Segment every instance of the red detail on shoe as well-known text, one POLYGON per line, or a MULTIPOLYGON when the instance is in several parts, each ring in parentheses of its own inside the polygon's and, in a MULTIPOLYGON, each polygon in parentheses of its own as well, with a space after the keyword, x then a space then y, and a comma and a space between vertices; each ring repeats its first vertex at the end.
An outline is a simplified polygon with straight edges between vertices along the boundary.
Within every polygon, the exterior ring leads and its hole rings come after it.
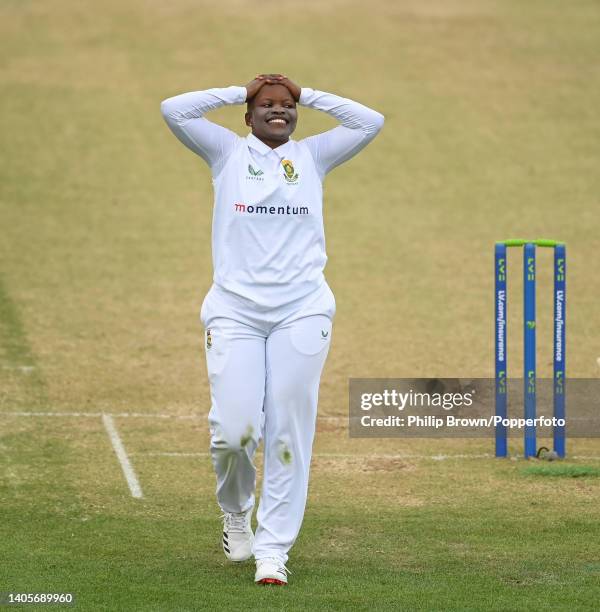
POLYGON ((273 578, 265 578, 263 579, 258 581, 257 584, 261 584, 265 585, 270 584, 285 586, 288 584, 286 582, 273 578))

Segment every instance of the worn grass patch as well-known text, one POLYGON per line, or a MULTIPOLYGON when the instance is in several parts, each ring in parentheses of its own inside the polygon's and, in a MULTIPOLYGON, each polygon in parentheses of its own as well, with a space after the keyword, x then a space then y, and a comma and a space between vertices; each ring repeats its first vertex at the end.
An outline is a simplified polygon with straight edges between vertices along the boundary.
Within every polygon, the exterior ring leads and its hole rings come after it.
POLYGON ((596 477, 600 476, 600 468, 592 466, 573 464, 557 463, 550 465, 532 465, 522 468, 521 473, 528 476, 571 478, 596 477))

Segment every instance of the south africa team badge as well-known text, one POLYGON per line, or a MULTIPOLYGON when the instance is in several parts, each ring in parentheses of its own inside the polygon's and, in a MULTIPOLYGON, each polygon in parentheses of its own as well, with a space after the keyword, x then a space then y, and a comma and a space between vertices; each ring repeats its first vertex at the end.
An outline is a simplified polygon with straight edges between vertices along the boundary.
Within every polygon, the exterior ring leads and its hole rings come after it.
POLYGON ((206 348, 209 349, 210 349, 212 345, 212 340, 211 331, 212 330, 208 329, 206 331, 206 348))
POLYGON ((292 160, 285 159, 281 161, 284 171, 284 177, 287 183, 294 184, 298 182, 299 174, 295 172, 292 160))

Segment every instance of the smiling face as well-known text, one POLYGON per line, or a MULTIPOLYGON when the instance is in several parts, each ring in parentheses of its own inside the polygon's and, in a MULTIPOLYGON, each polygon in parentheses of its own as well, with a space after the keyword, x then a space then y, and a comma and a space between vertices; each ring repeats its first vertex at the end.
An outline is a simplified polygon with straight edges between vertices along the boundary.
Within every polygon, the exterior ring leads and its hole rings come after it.
POLYGON ((279 84, 266 84, 261 87, 257 94, 248 104, 248 111, 245 116, 246 124, 252 128, 252 133, 270 147, 274 148, 288 141, 296 126, 297 120, 296 103, 287 87, 279 84))

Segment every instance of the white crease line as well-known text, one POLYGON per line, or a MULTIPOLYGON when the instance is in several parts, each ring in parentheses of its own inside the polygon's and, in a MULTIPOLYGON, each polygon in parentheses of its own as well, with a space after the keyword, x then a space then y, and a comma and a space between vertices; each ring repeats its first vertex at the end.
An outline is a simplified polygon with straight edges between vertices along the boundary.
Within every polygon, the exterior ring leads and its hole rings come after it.
POLYGON ((115 426, 112 416, 108 414, 102 414, 102 420, 110 439, 114 450, 120 463, 123 472, 131 493, 134 498, 142 498, 143 496, 140 485, 115 426))
POLYGON ((208 415, 174 415, 158 413, 117 413, 95 412, 29 412, 7 411, 1 411, 0 415, 4 416, 43 417, 92 417, 96 418, 105 415, 118 418, 150 418, 173 419, 195 419, 206 418, 208 415))
MULTIPOLYGON (((33 416, 56 417, 92 417, 105 416, 123 418, 149 418, 172 419, 207 419, 207 414, 174 415, 162 413, 113 413, 91 412, 44 412, 0 411, 0 416, 24 416, 29 417, 33 416)), ((481 458, 492 457, 492 454, 469 455, 368 455, 318 454, 314 456, 346 457, 374 457, 406 459, 414 458, 443 460, 450 458, 481 458)), ((156 456, 208 456, 208 453, 152 453, 132 453, 137 455, 156 456)), ((318 420, 329 421, 340 421, 347 422, 348 417, 342 416, 317 416, 318 420)), ((600 460, 600 456, 573 456, 566 459, 595 460, 600 460)), ((510 458, 520 458, 519 454, 510 458)))
POLYGON ((30 412, 8 411, 1 411, 0 415, 5 416, 12 416, 33 417, 37 416, 44 417, 92 417, 96 418, 104 414, 99 412, 90 413, 68 412, 30 412))
MULTIPOLYGON (((359 459, 428 459, 441 460, 459 458, 484 458, 491 457, 494 455, 488 454, 467 454, 445 455, 427 455, 405 454, 361 454, 327 453, 313 453, 313 458, 336 458, 359 459)), ((134 453, 131 455, 140 456, 175 457, 207 457, 211 454, 207 452, 158 452, 151 451, 147 452, 140 452, 134 453)))
POLYGON ((358 459, 426 459, 441 460, 459 458, 484 458, 491 457, 491 454, 451 454, 445 455, 441 454, 435 455, 411 454, 379 454, 375 453, 371 454, 334 453, 316 453, 312 456, 323 458, 335 458, 358 459))
POLYGON ((569 457, 567 453, 566 461, 567 460, 570 458, 572 459, 589 460, 600 460, 600 457, 596 456, 577 456, 569 457))
POLYGON ((169 457, 208 457, 210 454, 207 452, 156 452, 151 451, 147 452, 139 452, 131 453, 132 456, 146 456, 169 457))
MULTIPOLYGON (((490 453, 474 454, 441 454, 433 455, 411 454, 366 454, 322 453, 313 453, 313 458, 366 459, 429 459, 439 461, 451 459, 476 459, 495 458, 494 454, 490 453)), ((159 452, 149 451, 132 453, 131 456, 178 457, 209 457, 211 453, 205 452, 159 452)), ((600 456, 574 456, 565 458, 567 462, 569 459, 578 460, 600 460, 600 456)), ((522 459, 520 455, 508 457, 511 459, 522 459)), ((262 451, 257 454, 262 456, 262 451)))
MULTIPOLYGON (((209 413, 181 415, 176 415, 161 413, 149 413, 129 412, 117 413, 95 412, 58 412, 48 411, 44 412, 40 411, 36 412, 14 411, 0 411, 0 415, 7 416, 17 416, 32 417, 36 416, 43 417, 92 417, 96 418, 100 416, 107 415, 118 418, 148 418, 171 419, 206 419, 209 413)), ((347 417, 327 416, 318 416, 318 420, 331 421, 347 421, 347 417)))

